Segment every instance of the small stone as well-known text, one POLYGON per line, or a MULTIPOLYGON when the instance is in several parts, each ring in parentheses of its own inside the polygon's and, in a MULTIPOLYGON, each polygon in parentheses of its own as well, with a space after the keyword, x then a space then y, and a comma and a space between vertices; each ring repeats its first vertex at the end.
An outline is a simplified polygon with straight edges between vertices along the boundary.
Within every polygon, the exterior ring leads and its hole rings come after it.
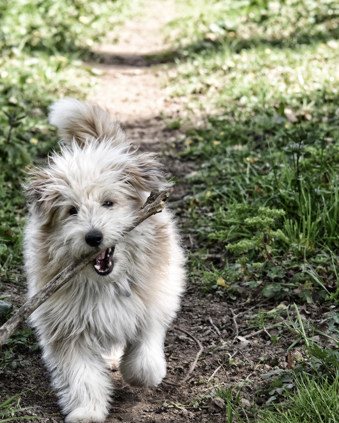
POLYGON ((241 401, 243 407, 246 408, 250 408, 251 406, 251 405, 250 401, 244 398, 242 398, 241 401))
POLYGON ((219 397, 216 397, 212 399, 213 404, 219 408, 223 408, 225 407, 225 403, 223 399, 219 397))

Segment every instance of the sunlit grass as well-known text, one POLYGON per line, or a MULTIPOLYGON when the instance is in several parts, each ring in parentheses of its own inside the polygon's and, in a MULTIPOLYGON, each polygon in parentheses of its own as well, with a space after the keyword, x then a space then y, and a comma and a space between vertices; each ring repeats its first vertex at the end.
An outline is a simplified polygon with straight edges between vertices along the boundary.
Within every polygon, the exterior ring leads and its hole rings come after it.
POLYGON ((204 242, 204 247, 217 257, 212 266, 207 261, 201 264, 207 274, 210 267, 210 277, 204 279, 210 288, 217 288, 216 282, 221 276, 231 289, 242 290, 241 286, 258 288, 265 296, 290 295, 292 290, 307 301, 318 295, 320 285, 303 272, 302 263, 308 263, 320 280, 325 279, 329 289, 319 294, 322 299, 330 292, 337 293, 337 278, 333 261, 338 262, 338 257, 330 253, 338 248, 338 174, 339 164, 337 99, 339 86, 337 76, 338 22, 335 2, 329 1, 320 4, 312 0, 301 2, 291 0, 286 2, 272 1, 213 2, 213 7, 202 1, 195 3, 185 2, 187 17, 172 23, 171 30, 181 35, 174 42, 178 52, 176 73, 171 73, 172 95, 185 97, 191 110, 206 118, 205 127, 188 131, 184 156, 196 162, 199 168, 186 178, 192 187, 193 197, 190 208, 193 230, 204 242), (270 220, 271 213, 280 213, 280 217, 270 220))
POLYGON ((337 423, 339 420, 339 406, 337 401, 339 390, 339 373, 337 373, 334 382, 329 383, 326 379, 321 385, 314 379, 304 376, 297 379, 297 394, 290 394, 286 403, 282 406, 276 407, 276 409, 271 411, 264 411, 256 422, 261 423, 299 423, 303 422, 322 423, 337 423))

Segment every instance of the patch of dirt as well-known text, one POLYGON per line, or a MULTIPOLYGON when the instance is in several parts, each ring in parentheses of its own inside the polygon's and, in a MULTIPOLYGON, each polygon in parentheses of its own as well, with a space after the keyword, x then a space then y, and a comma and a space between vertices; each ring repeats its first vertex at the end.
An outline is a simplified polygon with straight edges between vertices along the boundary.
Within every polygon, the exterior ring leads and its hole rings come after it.
MULTIPOLYGON (((260 375, 273 370, 288 368, 287 349, 292 342, 290 333, 280 333, 279 344, 273 344, 270 335, 275 334, 274 329, 257 333, 248 323, 250 315, 256 315, 259 309, 266 310, 273 308, 273 304, 251 303, 243 299, 225 299, 214 294, 203 295, 198 284, 188 281, 180 312, 173 328, 169 329, 165 347, 168 365, 168 377, 159 387, 152 389, 131 388, 124 383, 118 371, 111 372, 115 385, 108 423, 119 422, 137 423, 144 422, 216 422, 226 422, 226 410, 224 401, 215 394, 218 388, 230 389, 236 385, 242 384, 243 407, 247 407, 255 400, 260 403, 260 390, 265 387, 260 375), (193 371, 188 373, 202 344, 203 350, 193 371), (185 383, 179 384, 188 374, 189 378, 185 383)), ((195 164, 179 162, 175 145, 179 132, 167 130, 166 118, 174 120, 184 114, 180 101, 166 97, 166 90, 161 85, 165 69, 157 57, 163 57, 162 52, 168 51, 161 41, 160 29, 175 13, 171 0, 161 1, 146 1, 147 8, 142 16, 130 22, 120 31, 118 44, 99 46, 94 54, 90 65, 104 72, 95 91, 89 96, 89 101, 105 106, 120 120, 130 139, 143 149, 164 152, 162 159, 172 175, 178 178, 179 182, 172 198, 172 206, 176 209, 182 229, 184 242, 188 250, 192 249, 194 242, 185 232, 183 217, 185 213, 176 206, 187 193, 187 188, 180 180, 195 164)), ((24 345, 14 351, 18 368, 6 367, 0 374, 0 402, 12 395, 22 393, 19 406, 34 406, 23 414, 33 413, 40 418, 32 421, 47 423, 58 423, 63 421, 54 392, 50 387, 50 379, 40 359, 41 352, 30 350, 24 345)), ((19 304, 23 302, 25 289, 4 284, 14 300, 19 304)), ((310 310, 316 314, 322 310, 310 310)), ((2 355, 2 364, 6 363, 2 355)))
POLYGON ((163 26, 174 18, 175 12, 172 0, 161 1, 152 0, 147 2, 141 16, 127 23, 125 27, 118 33, 119 41, 115 43, 116 34, 112 33, 112 43, 97 46, 94 50, 92 60, 88 64, 98 71, 103 73, 96 88, 88 98, 90 102, 99 104, 107 108, 114 117, 120 121, 128 136, 132 142, 152 148, 155 143, 156 149, 173 136, 166 128, 166 116, 174 121, 176 116, 181 116, 183 112, 180 100, 171 99, 166 96, 166 90, 161 87, 164 77, 163 63, 166 59, 167 53, 171 51, 168 46, 163 43, 161 32, 163 26))
MULTIPOLYGON (((248 409, 254 402, 259 405, 267 400, 268 383, 261 378, 263 374, 288 368, 289 364, 287 350, 294 340, 289 332, 267 326, 264 331, 250 325, 260 309, 262 313, 271 309, 275 306, 269 303, 250 302, 241 298, 233 300, 222 298, 214 294, 202 295, 199 285, 189 281, 187 290, 182 302, 181 310, 173 326, 168 332, 165 345, 168 369, 167 377, 159 387, 150 389, 131 387, 123 382, 118 370, 114 370, 111 374, 115 386, 112 398, 112 407, 106 423, 126 422, 131 423, 168 423, 172 422, 219 423, 225 422, 227 417, 225 402, 215 394, 219 388, 237 391, 241 388, 241 404, 248 409), (201 346, 203 350, 193 371, 191 367, 201 346), (278 335, 280 339, 277 345, 271 341, 273 335, 278 335)), ((29 351, 25 344, 14 351, 18 368, 7 367, 0 375, 0 401, 22 392, 19 403, 23 407, 33 407, 22 414, 39 416, 28 421, 39 423, 62 423, 63 418, 57 405, 57 399, 49 383, 49 376, 42 363, 40 351, 29 351)), ((325 310, 309 306, 301 310, 302 315, 319 321, 324 318, 325 310)), ((16 288, 16 295, 20 294, 16 288)))

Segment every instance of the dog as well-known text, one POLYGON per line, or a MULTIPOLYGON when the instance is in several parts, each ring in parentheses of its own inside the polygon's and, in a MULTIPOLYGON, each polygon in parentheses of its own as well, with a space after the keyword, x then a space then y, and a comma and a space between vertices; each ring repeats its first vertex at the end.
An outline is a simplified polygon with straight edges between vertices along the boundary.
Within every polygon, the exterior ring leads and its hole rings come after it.
POLYGON ((103 357, 114 346, 122 346, 123 350, 119 363, 119 369, 125 382, 133 386, 158 386, 167 373, 164 351, 164 342, 166 331, 176 315, 185 286, 185 259, 173 215, 166 207, 162 212, 150 217, 125 235, 125 230, 133 225, 137 212, 144 203, 151 191, 169 190, 172 184, 168 181, 161 165, 152 153, 142 153, 129 142, 119 124, 113 121, 108 113, 97 105, 89 105, 75 99, 65 98, 54 103, 50 108, 49 123, 57 127, 61 139, 60 150, 51 154, 47 167, 31 169, 25 189, 29 213, 24 234, 24 258, 28 284, 28 296, 32 297, 50 280, 72 262, 91 252, 98 251, 98 257, 54 294, 31 315, 30 322, 35 329, 43 352, 43 359, 50 373, 66 423, 104 422, 108 415, 113 387, 108 366, 103 357))

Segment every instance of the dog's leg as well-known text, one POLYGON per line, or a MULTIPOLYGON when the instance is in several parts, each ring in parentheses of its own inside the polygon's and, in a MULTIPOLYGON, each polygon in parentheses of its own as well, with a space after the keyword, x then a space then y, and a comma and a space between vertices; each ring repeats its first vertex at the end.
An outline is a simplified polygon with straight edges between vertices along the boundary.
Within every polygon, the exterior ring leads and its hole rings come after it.
POLYGON ((59 402, 66 417, 64 423, 71 423, 104 422, 108 412, 109 401, 112 390, 112 383, 109 377, 107 367, 99 352, 95 350, 95 345, 90 344, 83 339, 75 342, 68 340, 65 344, 57 343, 52 346, 50 344, 44 347, 44 358, 52 373, 53 381, 53 386, 57 389, 60 400, 59 402))
POLYGON ((143 327, 137 339, 133 342, 129 342, 126 347, 120 363, 120 370, 126 382, 133 386, 157 386, 166 375, 166 364, 164 352, 164 348, 165 328, 159 322, 153 321, 143 327))

